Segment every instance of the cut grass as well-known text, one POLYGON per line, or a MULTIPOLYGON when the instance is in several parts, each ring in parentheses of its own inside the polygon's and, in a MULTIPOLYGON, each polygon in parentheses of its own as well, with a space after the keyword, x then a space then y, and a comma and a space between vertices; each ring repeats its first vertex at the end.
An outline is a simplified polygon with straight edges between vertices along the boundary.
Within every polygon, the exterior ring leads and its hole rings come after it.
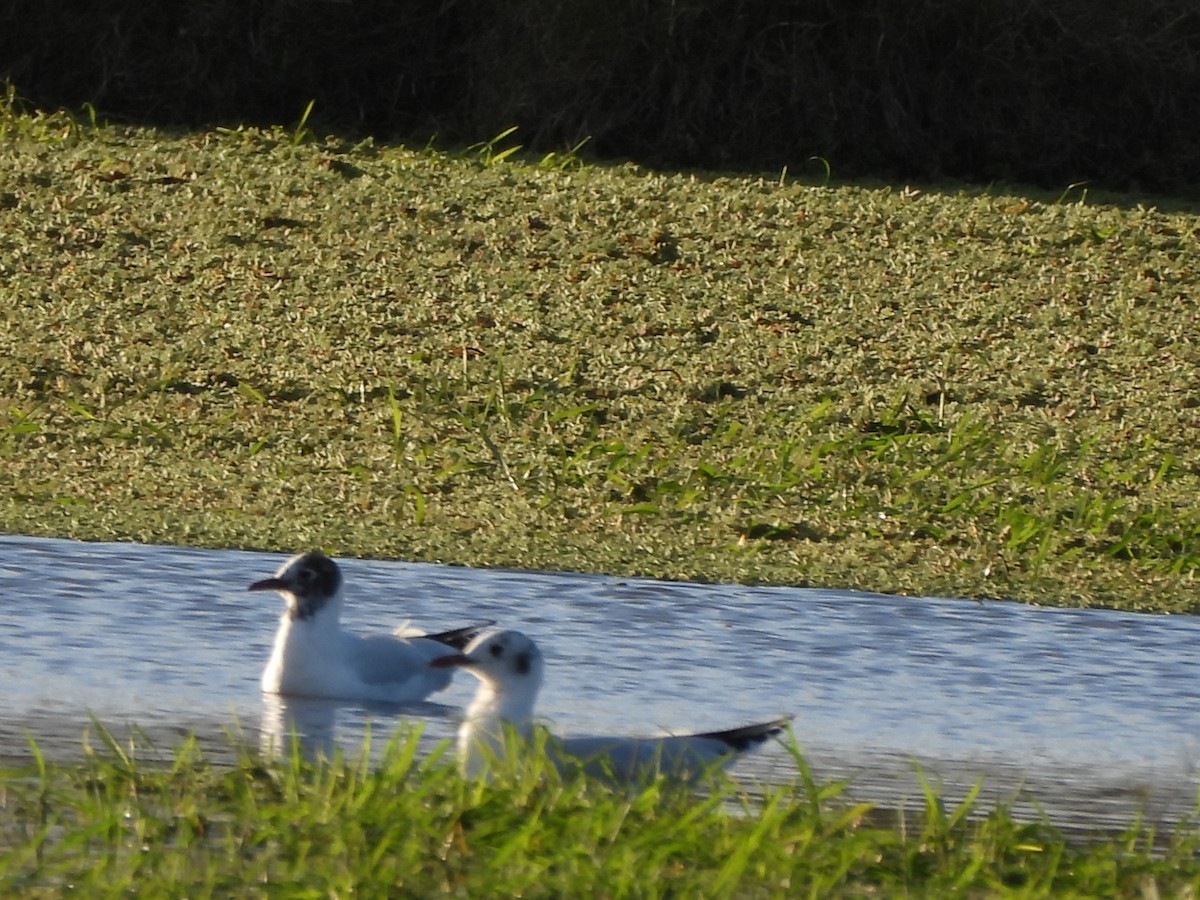
POLYGON ((711 580, 804 584, 1172 611, 1196 610, 1193 580, 1200 556, 1199 468, 1192 442, 1200 421, 1195 332, 1197 223, 1193 215, 1121 202, 965 187, 925 190, 682 174, 521 159, 505 134, 458 155, 315 138, 306 127, 179 134, 115 128, 59 114, 19 112, 12 100, 0 114, 0 324, 0 529, 15 533, 288 550, 317 544, 335 553, 711 580))
POLYGON ((51 763, 38 755, 31 767, 0 772, 5 814, 0 821, 0 887, 6 895, 57 896, 67 890, 93 896, 260 896, 429 896, 446 893, 469 896, 945 896, 1170 896, 1189 889, 1200 875, 1190 830, 1164 839, 1136 826, 1111 843, 1072 843, 1047 824, 1018 822, 1001 809, 984 814, 968 802, 947 811, 928 787, 925 809, 891 829, 871 824, 870 808, 840 802, 838 786, 814 783, 797 751, 801 777, 795 785, 748 795, 728 781, 703 798, 657 783, 638 790, 615 792, 583 779, 564 779, 536 758, 489 786, 464 780, 445 759, 445 744, 429 756, 418 753, 418 732, 398 732, 373 765, 367 748, 359 759, 306 762, 299 753, 272 760, 235 744, 231 762, 217 766, 190 740, 168 754, 139 743, 123 744, 98 727, 99 745, 80 763, 51 763))

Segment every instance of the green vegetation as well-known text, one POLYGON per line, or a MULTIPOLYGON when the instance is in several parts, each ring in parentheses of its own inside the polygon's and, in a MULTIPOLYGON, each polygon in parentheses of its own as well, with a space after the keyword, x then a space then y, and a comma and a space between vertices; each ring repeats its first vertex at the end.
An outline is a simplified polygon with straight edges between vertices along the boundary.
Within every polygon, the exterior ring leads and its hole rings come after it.
MULTIPOLYGON (((1192 213, 1092 198, 1076 187, 1056 197, 999 189, 842 185, 585 166, 573 152, 523 157, 511 132, 454 154, 315 138, 307 109, 294 128, 168 134, 16 109, 11 96, 0 122, 0 530, 35 534, 292 550, 316 544, 338 553, 703 579, 815 584, 1165 610, 1196 610, 1192 584, 1200 553, 1196 307, 1197 222, 1192 213)), ((218 765, 188 742, 168 757, 101 734, 103 754, 0 771, 0 886, 5 894, 231 894, 298 894, 635 895, 1174 895, 1200 879, 1191 834, 1164 840, 1136 826, 1118 840, 1074 845, 1052 827, 929 800, 923 814, 883 826, 808 777, 753 798, 730 787, 702 800, 664 790, 619 794, 533 770, 485 790, 402 737, 380 763, 268 761, 245 749, 218 765)))
POLYGON ((431 135, 467 144, 521 125, 522 143, 543 153, 574 145, 582 137, 605 158, 653 161, 660 166, 777 170, 817 156, 830 160, 841 177, 956 178, 983 183, 999 176, 1049 187, 1086 179, 1103 187, 1197 195, 1196 159, 1200 156, 1200 20, 1194 0, 914 0, 809 0, 785 4, 760 0, 674 0, 664 3, 587 0, 501 0, 486 5, 430 0, 384 3, 213 0, 167 8, 140 0, 9 0, 0 7, 0 74, 41 106, 76 108, 86 101, 126 123, 194 128, 233 122, 270 126, 315 99, 314 129, 421 144, 431 135))
POLYGON ((0 887, 6 896, 58 896, 67 891, 88 896, 429 896, 739 896, 1172 896, 1191 888, 1200 876, 1192 837, 1160 840, 1137 826, 1112 843, 1073 845, 1048 824, 1019 824, 1004 812, 968 816, 969 806, 945 811, 931 793, 925 809, 888 828, 870 823, 869 809, 838 802, 838 786, 818 786, 805 776, 797 784, 750 796, 728 783, 703 799, 657 784, 635 792, 613 792, 581 779, 563 780, 534 761, 487 787, 461 778, 441 753, 422 755, 415 732, 392 739, 377 766, 358 761, 271 760, 241 749, 231 764, 215 765, 190 741, 167 756, 151 747, 122 744, 100 729, 101 752, 90 752, 82 764, 52 764, 39 757, 28 769, 0 771, 5 814, 0 820, 0 887))
POLYGON ((519 135, 502 136, 457 154, 314 139, 304 117, 295 128, 172 135, 17 110, 11 100, 0 121, 0 530, 46 535, 288 550, 318 545, 336 553, 695 579, 805 584, 1179 611, 1198 608, 1192 583, 1200 554, 1196 302, 1198 221, 1188 212, 1101 201, 1076 188, 1045 198, 1003 189, 840 185, 584 166, 572 152, 527 160, 507 152, 519 135))

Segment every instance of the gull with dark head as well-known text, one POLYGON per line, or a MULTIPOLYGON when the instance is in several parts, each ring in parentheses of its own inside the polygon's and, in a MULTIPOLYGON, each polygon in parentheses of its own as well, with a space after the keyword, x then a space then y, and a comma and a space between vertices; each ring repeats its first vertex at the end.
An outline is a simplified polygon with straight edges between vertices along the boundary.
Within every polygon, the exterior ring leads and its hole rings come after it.
POLYGON ((449 686, 452 672, 431 668, 428 663, 452 650, 462 650, 489 622, 433 635, 417 636, 405 629, 389 634, 361 636, 343 630, 339 622, 343 603, 343 578, 336 562, 318 550, 291 557, 272 577, 253 582, 248 591, 278 591, 287 602, 261 682, 264 693, 346 700, 413 703, 449 686))
MULTIPOLYGON (((519 631, 501 629, 476 636, 461 653, 443 655, 429 663, 435 669, 462 667, 480 680, 479 688, 468 708, 457 738, 457 749, 464 772, 473 777, 486 774, 489 765, 502 759, 510 733, 519 740, 533 736, 535 703, 544 678, 545 660, 534 641, 519 631)), ((551 738, 546 745, 547 753, 559 769, 581 768, 592 775, 627 781, 662 775, 672 779, 690 780, 731 763, 740 754, 783 732, 791 721, 790 716, 725 731, 655 737, 585 737, 551 738)))

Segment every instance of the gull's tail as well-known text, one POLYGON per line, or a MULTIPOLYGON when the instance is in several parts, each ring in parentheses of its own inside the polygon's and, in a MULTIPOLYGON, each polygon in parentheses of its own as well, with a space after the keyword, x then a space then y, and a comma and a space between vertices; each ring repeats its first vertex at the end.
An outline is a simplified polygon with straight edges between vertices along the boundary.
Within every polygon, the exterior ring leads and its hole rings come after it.
POLYGON ((786 729, 793 719, 792 714, 771 721, 722 731, 698 734, 694 737, 718 740, 737 752, 744 752, 765 742, 768 738, 780 734, 786 729))
POLYGON ((465 627, 434 634, 422 635, 426 639, 436 641, 445 645, 450 648, 461 651, 478 635, 495 624, 494 620, 488 620, 465 627))

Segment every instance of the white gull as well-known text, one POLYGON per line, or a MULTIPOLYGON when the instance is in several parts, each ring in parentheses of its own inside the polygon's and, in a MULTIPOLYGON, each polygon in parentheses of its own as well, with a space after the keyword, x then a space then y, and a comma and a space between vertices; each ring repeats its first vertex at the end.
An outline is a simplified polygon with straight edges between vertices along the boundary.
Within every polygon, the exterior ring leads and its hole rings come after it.
POLYGON ((260 683, 266 693, 346 700, 413 703, 449 686, 452 672, 429 667, 429 662, 454 649, 460 650, 490 622, 432 635, 416 636, 405 627, 393 633, 362 636, 345 631, 339 621, 343 603, 343 579, 337 563, 319 550, 293 556, 271 577, 250 584, 248 591, 277 590, 287 603, 275 636, 273 649, 260 683))
MULTIPOLYGON (((465 773, 473 777, 487 774, 489 766, 502 761, 511 740, 528 741, 533 735, 535 702, 544 677, 545 660, 534 641, 519 631, 501 630, 478 635, 462 652, 443 655, 429 663, 436 670, 461 666, 480 680, 479 688, 468 708, 457 737, 458 757, 465 773)), ((723 731, 655 737, 587 737, 548 738, 545 751, 560 770, 581 767, 590 775, 614 778, 621 781, 640 780, 660 774, 672 779, 689 780, 729 764, 740 754, 783 732, 791 720, 790 716, 723 731)))

